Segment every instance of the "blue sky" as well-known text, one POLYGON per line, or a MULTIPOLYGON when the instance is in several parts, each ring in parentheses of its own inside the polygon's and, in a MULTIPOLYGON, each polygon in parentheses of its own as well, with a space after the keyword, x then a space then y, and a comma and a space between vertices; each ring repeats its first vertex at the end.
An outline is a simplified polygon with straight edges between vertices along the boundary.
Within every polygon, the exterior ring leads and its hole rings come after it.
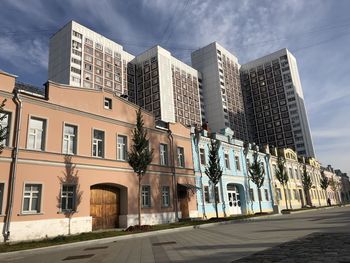
POLYGON ((0 69, 18 75, 19 80, 40 86, 47 80, 48 42, 50 36, 70 20, 74 20, 106 36, 124 46, 125 50, 133 54, 138 54, 157 43, 168 49, 178 58, 190 64, 190 52, 214 41, 218 42, 237 56, 241 64, 285 47, 291 51, 297 59, 317 158, 325 165, 330 164, 350 174, 350 119, 348 113, 350 113, 350 42, 350 1, 344 0, 251 0, 207 0, 118 0, 50 0, 1 0, 0 17, 0 69))

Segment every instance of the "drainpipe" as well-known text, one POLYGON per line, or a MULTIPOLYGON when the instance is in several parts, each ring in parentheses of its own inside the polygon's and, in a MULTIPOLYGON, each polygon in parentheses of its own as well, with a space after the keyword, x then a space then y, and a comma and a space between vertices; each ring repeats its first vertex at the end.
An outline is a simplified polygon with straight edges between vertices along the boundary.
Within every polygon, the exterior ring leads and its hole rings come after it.
POLYGON ((173 183, 174 199, 175 217, 175 221, 177 222, 179 221, 178 210, 178 202, 177 185, 176 174, 174 150, 172 130, 168 129, 168 137, 170 144, 170 150, 172 162, 172 177, 173 183))
POLYGON ((13 198, 15 190, 15 186, 17 167, 19 147, 20 130, 22 114, 22 101, 19 96, 20 91, 15 90, 14 98, 13 99, 16 104, 16 123, 15 136, 14 147, 12 153, 12 160, 10 173, 9 184, 9 190, 7 202, 7 206, 3 231, 3 236, 5 242, 9 240, 10 234, 10 226, 12 214, 13 204, 13 198))
POLYGON ((270 165, 270 155, 271 157, 270 153, 267 153, 265 152, 266 155, 265 156, 267 172, 268 179, 269 183, 270 193, 271 198, 272 208, 274 208, 275 200, 274 201, 274 196, 272 188, 273 188, 272 184, 271 175, 272 173, 270 165))
POLYGON ((202 208, 203 216, 206 220, 207 218, 207 217, 205 209, 205 201, 204 194, 203 179, 203 175, 201 167, 200 155, 199 148, 199 143, 201 136, 201 130, 197 129, 197 127, 196 126, 194 132, 195 136, 194 138, 196 147, 197 155, 197 159, 198 167, 200 174, 200 184, 201 190, 202 204, 202 208))

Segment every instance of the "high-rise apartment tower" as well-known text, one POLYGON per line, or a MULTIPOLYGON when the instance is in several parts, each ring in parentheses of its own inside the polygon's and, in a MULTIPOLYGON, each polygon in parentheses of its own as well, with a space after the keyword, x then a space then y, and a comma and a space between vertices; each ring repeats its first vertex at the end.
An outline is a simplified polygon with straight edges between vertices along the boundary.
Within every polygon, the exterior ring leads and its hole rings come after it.
POLYGON ((241 76, 243 93, 245 98, 249 136, 249 140, 261 144, 268 144, 280 147, 288 147, 296 150, 299 155, 315 157, 306 110, 304 103, 304 98, 295 57, 286 49, 283 49, 271 54, 250 62, 241 66, 241 76))

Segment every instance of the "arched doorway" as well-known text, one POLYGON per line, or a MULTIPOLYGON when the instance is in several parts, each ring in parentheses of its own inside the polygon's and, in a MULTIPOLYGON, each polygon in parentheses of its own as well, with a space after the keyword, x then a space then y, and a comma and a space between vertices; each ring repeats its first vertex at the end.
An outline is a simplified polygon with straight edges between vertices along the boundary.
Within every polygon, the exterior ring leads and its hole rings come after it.
POLYGON ((238 187, 234 184, 228 184, 227 187, 228 203, 229 215, 233 215, 242 214, 241 203, 241 199, 238 187))
POLYGON ((92 230, 117 228, 119 226, 120 204, 120 189, 114 186, 103 184, 98 184, 90 187, 90 214, 92 218, 92 230))

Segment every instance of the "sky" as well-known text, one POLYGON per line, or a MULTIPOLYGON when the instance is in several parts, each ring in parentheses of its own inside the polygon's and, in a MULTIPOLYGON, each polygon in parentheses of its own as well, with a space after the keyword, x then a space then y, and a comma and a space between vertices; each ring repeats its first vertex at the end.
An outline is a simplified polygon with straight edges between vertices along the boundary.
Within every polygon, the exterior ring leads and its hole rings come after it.
POLYGON ((189 64, 191 52, 212 42, 216 41, 237 56, 240 65, 283 48, 288 48, 297 59, 316 156, 323 166, 330 164, 334 167, 350 174, 350 116, 350 69, 350 1, 344 0, 178 0, 45 0, 0 0, 0 69, 18 76, 19 81, 39 86, 47 81, 48 57, 48 48, 49 38, 69 21, 74 20, 122 45, 126 51, 136 55, 157 44, 169 50, 177 58, 189 64))

